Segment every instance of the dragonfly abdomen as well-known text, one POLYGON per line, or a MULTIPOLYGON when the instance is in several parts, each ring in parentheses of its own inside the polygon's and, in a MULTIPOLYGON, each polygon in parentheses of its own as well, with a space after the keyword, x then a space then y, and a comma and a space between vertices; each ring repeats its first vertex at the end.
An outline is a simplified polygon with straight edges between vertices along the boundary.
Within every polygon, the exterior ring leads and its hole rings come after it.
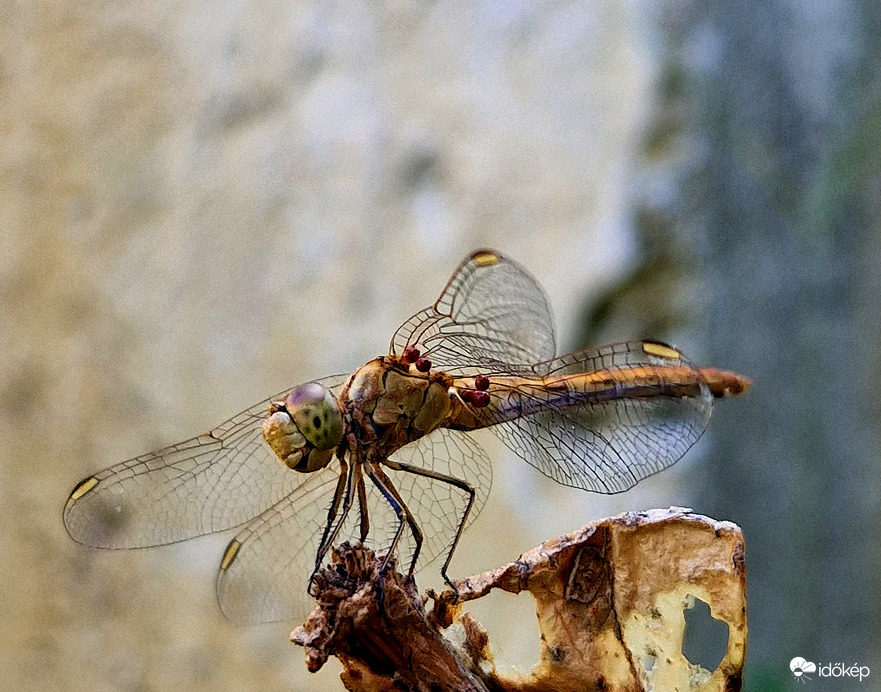
POLYGON ((747 392, 753 383, 750 379, 729 371, 724 371, 713 368, 701 368, 699 372, 715 398, 720 398, 731 395, 734 396, 739 396, 747 392))
POLYGON ((547 409, 596 404, 612 401, 646 399, 664 397, 680 398, 705 396, 708 390, 715 394, 717 388, 721 393, 726 386, 733 392, 737 385, 721 378, 714 378, 712 387, 699 370, 686 366, 636 366, 628 368, 599 370, 587 373, 564 374, 533 380, 520 380, 516 384, 496 380, 490 390, 494 400, 492 407, 497 420, 510 420, 521 416, 535 414, 547 409))
POLYGON ((707 390, 716 398, 744 393, 751 386, 751 381, 734 373, 709 368, 697 369, 686 365, 670 366, 645 365, 611 370, 605 370, 561 376, 559 385, 552 381, 548 383, 548 390, 552 391, 557 388, 566 388, 562 397, 574 404, 593 401, 603 401, 611 399, 641 399, 659 397, 702 397, 707 390))

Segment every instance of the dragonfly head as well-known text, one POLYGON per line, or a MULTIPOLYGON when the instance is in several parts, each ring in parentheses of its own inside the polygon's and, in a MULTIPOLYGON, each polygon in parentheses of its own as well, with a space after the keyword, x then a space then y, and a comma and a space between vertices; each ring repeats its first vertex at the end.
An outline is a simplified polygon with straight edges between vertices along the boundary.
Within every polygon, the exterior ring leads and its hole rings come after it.
POLYGON ((297 387, 281 402, 271 404, 269 417, 262 424, 263 438, 283 463, 291 469, 303 472, 312 472, 325 467, 333 457, 334 451, 342 439, 343 427, 342 413, 335 397, 330 391, 318 383, 312 382, 297 387))

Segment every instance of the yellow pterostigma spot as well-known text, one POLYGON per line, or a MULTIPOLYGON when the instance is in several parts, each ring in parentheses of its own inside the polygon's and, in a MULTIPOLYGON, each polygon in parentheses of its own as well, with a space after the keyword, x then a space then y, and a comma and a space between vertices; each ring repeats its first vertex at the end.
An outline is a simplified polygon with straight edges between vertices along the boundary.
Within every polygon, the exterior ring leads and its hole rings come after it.
POLYGON ((671 360, 680 360, 682 356, 679 351, 667 345, 656 342, 651 342, 645 341, 642 346, 645 353, 649 355, 671 360))
POLYGON ((94 476, 86 479, 75 487, 70 496, 69 501, 76 501, 93 489, 100 481, 94 476))
POLYGON ((497 253, 489 251, 483 251, 477 253, 473 256, 473 260, 476 265, 480 267, 495 265, 500 259, 497 253))
POLYGON ((238 552, 242 544, 237 539, 233 539, 226 548, 220 566, 220 570, 225 571, 235 559, 238 552))

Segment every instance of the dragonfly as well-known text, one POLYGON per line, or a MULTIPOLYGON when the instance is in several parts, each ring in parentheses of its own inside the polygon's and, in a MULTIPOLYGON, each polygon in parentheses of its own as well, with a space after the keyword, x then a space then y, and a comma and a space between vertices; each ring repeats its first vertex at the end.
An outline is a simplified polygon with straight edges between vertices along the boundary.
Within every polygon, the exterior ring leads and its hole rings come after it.
POLYGON ((746 392, 751 380, 729 371, 692 366, 676 348, 656 340, 631 341, 557 356, 550 306, 537 280, 516 263, 491 250, 479 250, 460 264, 435 303, 404 322, 393 335, 388 352, 348 374, 323 378, 283 391, 231 418, 206 434, 118 463, 76 484, 63 510, 64 527, 75 542, 98 548, 125 549, 157 546, 238 528, 221 559, 215 588, 222 613, 238 624, 289 620, 308 613, 315 576, 332 546, 345 539, 370 546, 388 562, 394 553, 410 574, 443 555, 441 574, 449 585, 448 567, 463 531, 478 515, 492 484, 492 465, 471 434, 487 427, 515 454, 558 483, 599 493, 620 493, 678 461, 705 431, 715 399, 746 392))

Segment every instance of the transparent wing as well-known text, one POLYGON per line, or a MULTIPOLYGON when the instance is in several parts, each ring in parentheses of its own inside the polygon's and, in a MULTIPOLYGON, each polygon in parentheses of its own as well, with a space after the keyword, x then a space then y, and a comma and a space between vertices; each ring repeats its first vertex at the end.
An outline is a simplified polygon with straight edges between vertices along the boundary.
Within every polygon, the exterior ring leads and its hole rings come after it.
MULTIPOLYGON (((75 541, 99 548, 133 548, 167 544, 200 535, 225 530, 242 524, 291 493, 302 480, 302 476, 282 466, 262 440, 260 429, 269 402, 284 397, 288 390, 240 413, 208 433, 120 463, 83 480, 72 492, 64 508, 63 517, 67 531, 75 541)), ((318 380, 332 390, 341 388, 348 376, 340 375, 318 380)))
MULTIPOLYGON (((334 495, 339 472, 327 469, 314 473, 291 494, 250 522, 230 544, 236 546, 235 559, 221 569, 216 586, 222 611, 234 622, 252 623, 303 618, 313 604, 307 593, 308 579, 313 569, 319 542, 327 521, 327 513, 334 495)), ((463 491, 447 483, 406 472, 389 469, 387 473, 415 517, 424 535, 418 567, 423 567, 438 557, 449 553, 469 498, 463 491)), ((393 457, 398 461, 466 480, 475 488, 476 496, 466 526, 476 517, 485 502, 491 485, 492 473, 486 455, 472 438, 464 433, 441 429, 399 450, 393 457)), ((368 478, 363 477, 370 531, 365 544, 379 553, 387 551, 397 528, 397 518, 390 505, 368 478)), ((342 525, 334 544, 359 541, 361 531, 359 502, 356 498, 347 516, 338 518, 342 525)), ((406 571, 415 545, 411 534, 405 526, 398 549, 400 570, 406 571)))
MULTIPOLYGON (((552 322, 544 294, 533 278, 521 267, 490 250, 477 251, 458 268, 434 306, 415 314, 397 330, 389 351, 400 356, 406 346, 417 346, 432 362, 433 367, 456 376, 483 374, 523 375, 535 378, 556 374, 592 372, 605 369, 622 371, 645 365, 688 365, 685 360, 646 355, 641 342, 630 342, 555 358, 552 322)), ((508 447, 548 476, 561 483, 603 493, 618 493, 676 462, 701 436, 712 410, 712 396, 705 386, 693 396, 660 396, 626 399, 593 399, 584 392, 573 391, 565 402, 554 404, 558 397, 530 387, 511 392, 523 413, 514 420, 493 415, 493 406, 483 410, 486 422, 508 447)))
MULTIPOLYGON (((387 474, 414 516, 423 534, 423 543, 415 569, 422 569, 440 557, 445 557, 451 550, 470 497, 463 490, 447 482, 401 470, 385 469, 387 474)), ((459 431, 441 428, 399 450, 391 456, 391 460, 466 481, 474 489, 476 497, 465 522, 465 529, 474 521, 486 502, 492 483, 492 467, 485 452, 470 435, 459 431)), ((382 500, 387 517, 377 528, 377 543, 384 551, 391 542, 397 522, 391 509, 379 493, 375 492, 376 499, 382 500)), ((411 532, 405 527, 397 549, 400 571, 407 571, 416 545, 411 532)))
POLYGON ((457 375, 473 374, 482 370, 503 368, 510 371, 517 371, 555 357, 553 324, 545 295, 535 280, 520 266, 493 251, 483 250, 472 254, 456 271, 434 305, 416 314, 399 327, 392 339, 390 353, 400 355, 407 346, 417 346, 436 368, 457 375))
MULTIPOLYGON (((653 395, 641 398, 597 397, 574 386, 563 398, 557 393, 521 388, 508 393, 526 415, 494 425, 500 418, 486 422, 509 448, 543 473, 561 484, 609 494, 625 491, 643 479, 672 465, 701 437, 712 411, 713 396, 695 371, 699 387, 690 395, 653 395)), ((536 374, 553 375, 595 372, 599 370, 619 371, 624 377, 628 369, 644 366, 691 366, 683 359, 668 359, 646 354, 642 342, 629 342, 575 353, 536 366, 536 374)))
POLYGON ((327 514, 333 499, 339 475, 338 467, 334 468, 326 468, 307 475, 295 491, 264 511, 239 532, 230 544, 218 575, 216 589, 221 610, 233 623, 246 624, 293 619, 303 619, 315 604, 307 592, 308 581, 313 571, 318 545, 327 521, 327 514), (237 552, 230 553, 234 545, 237 552))

